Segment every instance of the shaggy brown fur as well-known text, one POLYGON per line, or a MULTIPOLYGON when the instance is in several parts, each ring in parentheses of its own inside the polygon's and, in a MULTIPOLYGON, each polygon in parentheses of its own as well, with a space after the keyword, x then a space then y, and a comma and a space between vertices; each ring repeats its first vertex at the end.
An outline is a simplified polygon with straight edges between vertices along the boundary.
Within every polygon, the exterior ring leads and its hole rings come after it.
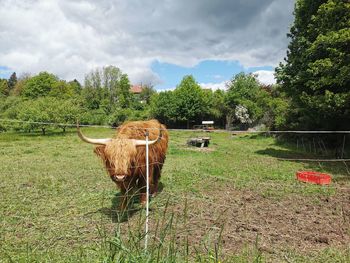
POLYGON ((141 203, 144 204, 146 200, 146 146, 134 146, 130 139, 145 140, 145 134, 147 130, 149 134, 149 140, 156 140, 159 136, 160 128, 162 133, 161 141, 149 146, 149 177, 151 194, 155 195, 158 190, 158 184, 163 164, 165 160, 169 136, 165 126, 161 124, 156 120, 151 120, 147 121, 140 121, 126 122, 120 126, 113 140, 106 145, 95 147, 95 153, 102 159, 111 178, 118 186, 125 197, 121 205, 121 209, 125 209, 127 202, 127 196, 131 189, 136 188, 141 192, 141 203), (123 181, 116 180, 116 176, 122 176, 126 175, 123 181))

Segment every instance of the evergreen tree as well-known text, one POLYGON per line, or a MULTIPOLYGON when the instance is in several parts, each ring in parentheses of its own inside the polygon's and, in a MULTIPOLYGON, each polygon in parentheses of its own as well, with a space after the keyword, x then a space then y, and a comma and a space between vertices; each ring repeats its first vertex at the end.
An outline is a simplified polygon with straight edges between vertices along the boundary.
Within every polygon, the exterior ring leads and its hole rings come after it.
POLYGON ((13 72, 10 77, 8 81, 8 85, 10 93, 13 90, 17 82, 17 79, 16 72, 13 72))

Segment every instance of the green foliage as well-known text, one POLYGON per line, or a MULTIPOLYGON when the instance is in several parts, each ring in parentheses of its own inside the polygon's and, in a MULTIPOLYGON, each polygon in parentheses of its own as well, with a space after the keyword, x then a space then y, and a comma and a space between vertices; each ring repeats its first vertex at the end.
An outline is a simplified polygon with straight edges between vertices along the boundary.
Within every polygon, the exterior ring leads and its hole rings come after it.
POLYGON ((26 97, 34 99, 37 98, 47 96, 49 95, 54 85, 56 85, 59 80, 56 76, 47 72, 40 72, 39 74, 27 80, 21 92, 22 95, 26 97))
POLYGON ((18 120, 24 122, 16 122, 6 126, 19 130, 30 132, 40 128, 44 135, 48 127, 52 127, 61 128, 64 132, 68 124, 75 123, 77 119, 80 115, 82 110, 79 104, 76 100, 68 100, 49 97, 45 97, 34 100, 24 100, 19 97, 12 97, 7 98, 4 102, 0 104, 1 113, 0 118, 18 120), (54 126, 50 125, 50 126, 46 123, 54 123, 54 126))
POLYGON ((116 108, 114 112, 109 116, 108 124, 112 126, 116 127, 123 123, 124 121, 128 120, 131 115, 132 115, 132 111, 131 109, 117 108, 116 108))
MULTIPOLYGON (((127 75, 122 73, 117 67, 110 66, 91 71, 85 78, 84 87, 76 80, 68 82, 60 79, 54 75, 46 72, 42 72, 35 76, 25 75, 19 78, 10 94, 9 98, 21 96, 22 100, 10 107, 6 106, 1 115, 6 118, 37 122, 65 123, 59 127, 65 130, 67 123, 75 123, 76 116, 80 117, 81 123, 86 124, 104 125, 108 124, 117 126, 126 120, 143 120, 151 118, 156 118, 169 126, 176 127, 188 127, 193 124, 200 124, 202 120, 214 120, 216 127, 224 127, 225 123, 232 123, 238 109, 248 109, 249 116, 245 112, 240 118, 236 118, 236 122, 242 122, 242 116, 247 115, 248 124, 253 119, 254 125, 262 121, 269 127, 277 127, 285 124, 287 119, 283 115, 288 104, 284 97, 277 97, 281 92, 271 91, 267 88, 262 87, 253 75, 241 73, 234 77, 228 86, 228 91, 218 90, 214 92, 210 89, 202 89, 192 76, 185 76, 175 90, 157 93, 152 86, 144 86, 141 95, 133 95, 130 91, 130 83, 127 75)), ((26 126, 18 124, 15 128, 30 131, 46 126, 33 125, 26 126)), ((6 84, 7 80, 1 82, 6 84)))
POLYGON ((162 122, 167 124, 171 121, 175 121, 176 115, 176 105, 175 98, 172 91, 164 91, 157 94, 154 94, 151 98, 151 113, 152 117, 159 119, 162 122))
POLYGON ((116 89, 117 101, 118 105, 122 108, 129 108, 132 102, 132 95, 130 91, 130 83, 127 75, 126 74, 122 74, 120 80, 117 85, 116 89))
POLYGON ((73 97, 74 93, 74 87, 66 83, 66 81, 60 80, 56 81, 58 82, 53 83, 53 84, 50 91, 48 95, 53 97, 60 98, 68 98, 73 97))
POLYGON ((17 76, 15 72, 13 72, 10 77, 8 81, 9 91, 11 92, 14 88, 17 82, 17 76))
POLYGON ((80 84, 78 80, 74 79, 73 81, 68 82, 69 87, 70 85, 70 90, 72 90, 74 94, 78 94, 77 95, 81 94, 82 89, 82 85, 80 84))
POLYGON ((0 79, 0 98, 3 97, 5 97, 9 95, 9 88, 8 81, 5 79, 0 79))
POLYGON ((207 105, 205 105, 204 93, 200 86, 195 80, 193 76, 189 75, 184 77, 180 83, 176 88, 173 93, 175 105, 175 119, 181 121, 187 121, 187 126, 189 129, 189 121, 194 120, 199 120, 203 117, 205 112, 207 108, 207 105))
POLYGON ((235 76, 228 85, 228 90, 225 99, 226 99, 226 103, 230 111, 228 114, 233 114, 232 110, 235 110, 237 106, 242 106, 248 110, 249 118, 252 122, 256 122, 263 117, 267 105, 266 101, 269 96, 269 94, 262 88, 255 75, 250 74, 240 73, 235 76))
POLYGON ((319 129, 350 129, 350 93, 349 89, 350 83, 350 3, 346 1, 334 0, 313 1, 299 0, 296 5, 295 12, 295 20, 289 36, 291 40, 285 64, 281 64, 276 70, 278 81, 282 86, 287 95, 292 99, 292 105, 289 114, 289 121, 294 128, 319 129))
POLYGON ((86 107, 93 110, 101 108, 108 114, 110 114, 114 107, 120 107, 125 108, 130 107, 133 99, 130 90, 130 83, 128 78, 126 74, 122 74, 119 68, 112 66, 108 66, 101 69, 96 69, 92 71, 86 75, 85 80, 84 88, 82 91, 82 96, 86 103, 86 107))
POLYGON ((140 95, 140 100, 145 102, 146 104, 150 104, 151 100, 151 98, 156 92, 156 90, 151 86, 142 86, 142 91, 140 95))
POLYGON ((9 97, 2 99, 0 99, 0 118, 16 119, 17 117, 17 109, 19 105, 23 102, 23 98, 14 96, 9 96, 9 97))
POLYGON ((29 74, 24 74, 18 79, 10 95, 15 96, 19 96, 21 95, 24 88, 26 84, 31 77, 29 74))
POLYGON ((287 119, 288 112, 290 108, 290 100, 286 97, 285 93, 281 91, 281 87, 278 85, 273 85, 268 88, 269 96, 265 98, 264 102, 265 104, 265 112, 261 122, 271 129, 278 130, 287 128, 288 122, 287 124, 288 117, 287 119))
POLYGON ((81 114, 80 118, 80 122, 83 124, 101 125, 105 125, 107 121, 108 117, 104 111, 103 109, 96 109, 92 110, 85 111, 81 114))

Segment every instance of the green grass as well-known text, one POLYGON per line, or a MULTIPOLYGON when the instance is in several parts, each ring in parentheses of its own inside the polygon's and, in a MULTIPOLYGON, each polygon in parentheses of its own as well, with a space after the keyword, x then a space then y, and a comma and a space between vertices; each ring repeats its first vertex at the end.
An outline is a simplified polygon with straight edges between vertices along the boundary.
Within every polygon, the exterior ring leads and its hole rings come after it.
MULTIPOLYGON (((130 220, 115 212, 118 202, 117 190, 106 174, 100 162, 92 152, 93 146, 81 142, 73 129, 64 134, 58 132, 42 136, 38 134, 0 133, 0 261, 9 262, 92 262, 100 261, 129 262, 177 262, 188 261, 214 262, 221 258, 237 262, 264 262, 264 256, 255 247, 225 256, 220 254, 220 237, 208 233, 196 247, 188 247, 188 237, 192 234, 185 229, 187 217, 185 209, 178 213, 172 210, 173 205, 184 203, 187 197, 193 200, 216 201, 210 194, 213 189, 219 191, 222 186, 229 187, 240 190, 250 190, 269 198, 278 199, 293 195, 315 196, 336 194, 337 181, 342 182, 343 186, 349 187, 347 170, 343 164, 326 164, 280 161, 275 157, 282 156, 307 156, 306 152, 298 152, 295 148, 278 143, 274 138, 261 136, 245 136, 233 137, 226 133, 211 133, 210 151, 200 151, 186 147, 186 141, 190 136, 204 135, 191 132, 171 132, 170 145, 161 180, 164 189, 151 203, 152 231, 158 231, 158 240, 150 240, 150 249, 146 253, 142 248, 144 239, 143 232, 144 214, 138 203, 134 205, 135 210, 128 214, 130 220), (295 171, 306 169, 332 173, 335 184, 327 187, 302 184, 295 181, 295 171), (184 232, 179 240, 176 239, 180 230, 184 232)), ((295 252, 291 253, 291 262, 308 262, 310 258, 322 262, 337 257, 346 261, 349 257, 349 252, 335 248, 315 255, 300 255, 295 252)), ((84 128, 84 132, 91 137, 105 137, 113 135, 113 131, 108 129, 84 128)))

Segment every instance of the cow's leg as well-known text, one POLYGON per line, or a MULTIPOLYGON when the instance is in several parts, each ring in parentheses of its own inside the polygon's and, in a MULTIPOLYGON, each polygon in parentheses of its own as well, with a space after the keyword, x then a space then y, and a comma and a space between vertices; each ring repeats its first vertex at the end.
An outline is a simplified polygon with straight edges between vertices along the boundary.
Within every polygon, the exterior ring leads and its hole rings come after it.
MULTIPOLYGON (((138 187, 140 190, 140 201, 141 205, 145 205, 147 200, 146 191, 147 186, 146 183, 146 172, 143 173, 145 174, 144 176, 140 176, 138 183, 138 187)), ((150 166, 149 169, 149 181, 150 191, 148 192, 151 192, 151 187, 153 183, 153 166, 150 166)))
POLYGON ((154 166, 153 182, 152 193, 152 197, 155 197, 157 195, 158 191, 158 186, 159 180, 161 176, 161 173, 162 169, 165 159, 165 157, 162 157, 159 162, 159 163, 154 166))
POLYGON ((146 181, 144 176, 140 176, 139 180, 138 181, 138 186, 140 197, 140 202, 143 206, 146 202, 146 181))
POLYGON ((121 209, 121 210, 125 210, 127 208, 129 203, 133 196, 134 188, 135 187, 137 178, 133 176, 128 178, 123 182, 121 183, 120 187, 122 196, 121 209))
POLYGON ((154 169, 153 178, 153 183, 151 189, 150 188, 151 192, 150 193, 152 197, 155 197, 157 195, 158 191, 158 184, 160 176, 161 171, 163 164, 157 164, 159 165, 155 165, 154 169))

